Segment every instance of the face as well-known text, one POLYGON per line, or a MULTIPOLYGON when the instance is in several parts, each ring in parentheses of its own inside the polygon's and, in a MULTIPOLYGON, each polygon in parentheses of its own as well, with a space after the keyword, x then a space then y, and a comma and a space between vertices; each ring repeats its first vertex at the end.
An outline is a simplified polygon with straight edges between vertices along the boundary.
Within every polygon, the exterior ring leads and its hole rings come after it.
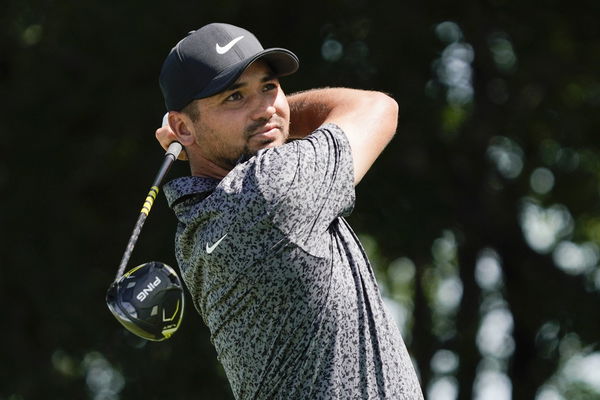
POLYGON ((195 149, 205 158, 225 169, 232 169, 241 157, 253 155, 260 149, 275 147, 284 144, 289 135, 289 105, 277 79, 273 75, 269 67, 264 62, 258 61, 249 66, 236 82, 225 91, 211 97, 194 101, 192 105, 196 107, 200 118, 193 122, 192 133, 195 140, 195 149))

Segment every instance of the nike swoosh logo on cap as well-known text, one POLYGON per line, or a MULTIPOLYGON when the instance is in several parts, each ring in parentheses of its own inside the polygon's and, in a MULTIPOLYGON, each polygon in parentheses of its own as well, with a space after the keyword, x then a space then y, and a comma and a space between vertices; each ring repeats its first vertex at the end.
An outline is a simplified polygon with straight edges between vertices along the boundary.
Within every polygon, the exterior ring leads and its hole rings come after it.
POLYGON ((226 53, 238 42, 245 37, 243 36, 239 36, 231 41, 226 45, 222 47, 217 43, 216 45, 216 49, 217 53, 222 55, 226 53))
POLYGON ((211 246, 210 247, 208 243, 206 243, 206 252, 207 254, 211 254, 217 247, 221 242, 227 235, 227 233, 218 240, 211 246))

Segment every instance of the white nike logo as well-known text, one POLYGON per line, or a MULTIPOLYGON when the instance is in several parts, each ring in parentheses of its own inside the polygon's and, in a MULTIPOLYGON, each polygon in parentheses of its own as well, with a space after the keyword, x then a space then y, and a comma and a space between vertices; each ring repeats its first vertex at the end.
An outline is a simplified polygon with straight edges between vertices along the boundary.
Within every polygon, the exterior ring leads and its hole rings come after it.
POLYGON ((206 243, 206 250, 207 254, 211 254, 221 242, 227 235, 226 233, 224 236, 223 236, 218 240, 211 246, 210 247, 208 243, 206 243))
POLYGON ((216 45, 216 49, 217 53, 222 55, 226 53, 239 41, 245 37, 243 36, 239 36, 231 41, 226 45, 222 47, 217 43, 216 45))

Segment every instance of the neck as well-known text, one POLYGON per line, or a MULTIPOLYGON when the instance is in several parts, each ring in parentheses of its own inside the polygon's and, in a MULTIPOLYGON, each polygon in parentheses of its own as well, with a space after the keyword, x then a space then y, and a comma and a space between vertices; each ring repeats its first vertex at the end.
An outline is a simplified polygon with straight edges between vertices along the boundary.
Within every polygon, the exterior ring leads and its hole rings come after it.
POLYGON ((220 180, 224 178, 228 174, 231 169, 227 169, 220 166, 211 161, 199 154, 193 154, 195 155, 189 159, 190 164, 191 174, 194 176, 207 177, 214 178, 220 180))

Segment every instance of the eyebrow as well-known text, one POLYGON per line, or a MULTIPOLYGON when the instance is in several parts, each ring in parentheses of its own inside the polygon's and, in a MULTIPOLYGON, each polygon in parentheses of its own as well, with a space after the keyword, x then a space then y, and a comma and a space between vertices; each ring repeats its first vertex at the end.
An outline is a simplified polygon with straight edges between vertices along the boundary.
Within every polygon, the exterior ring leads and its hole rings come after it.
MULTIPOLYGON (((247 86, 247 83, 243 82, 236 82, 224 90, 223 92, 229 92, 234 91, 245 86, 247 86)), ((267 82, 277 78, 278 77, 274 74, 269 74, 265 76, 261 79, 261 83, 267 82)))

